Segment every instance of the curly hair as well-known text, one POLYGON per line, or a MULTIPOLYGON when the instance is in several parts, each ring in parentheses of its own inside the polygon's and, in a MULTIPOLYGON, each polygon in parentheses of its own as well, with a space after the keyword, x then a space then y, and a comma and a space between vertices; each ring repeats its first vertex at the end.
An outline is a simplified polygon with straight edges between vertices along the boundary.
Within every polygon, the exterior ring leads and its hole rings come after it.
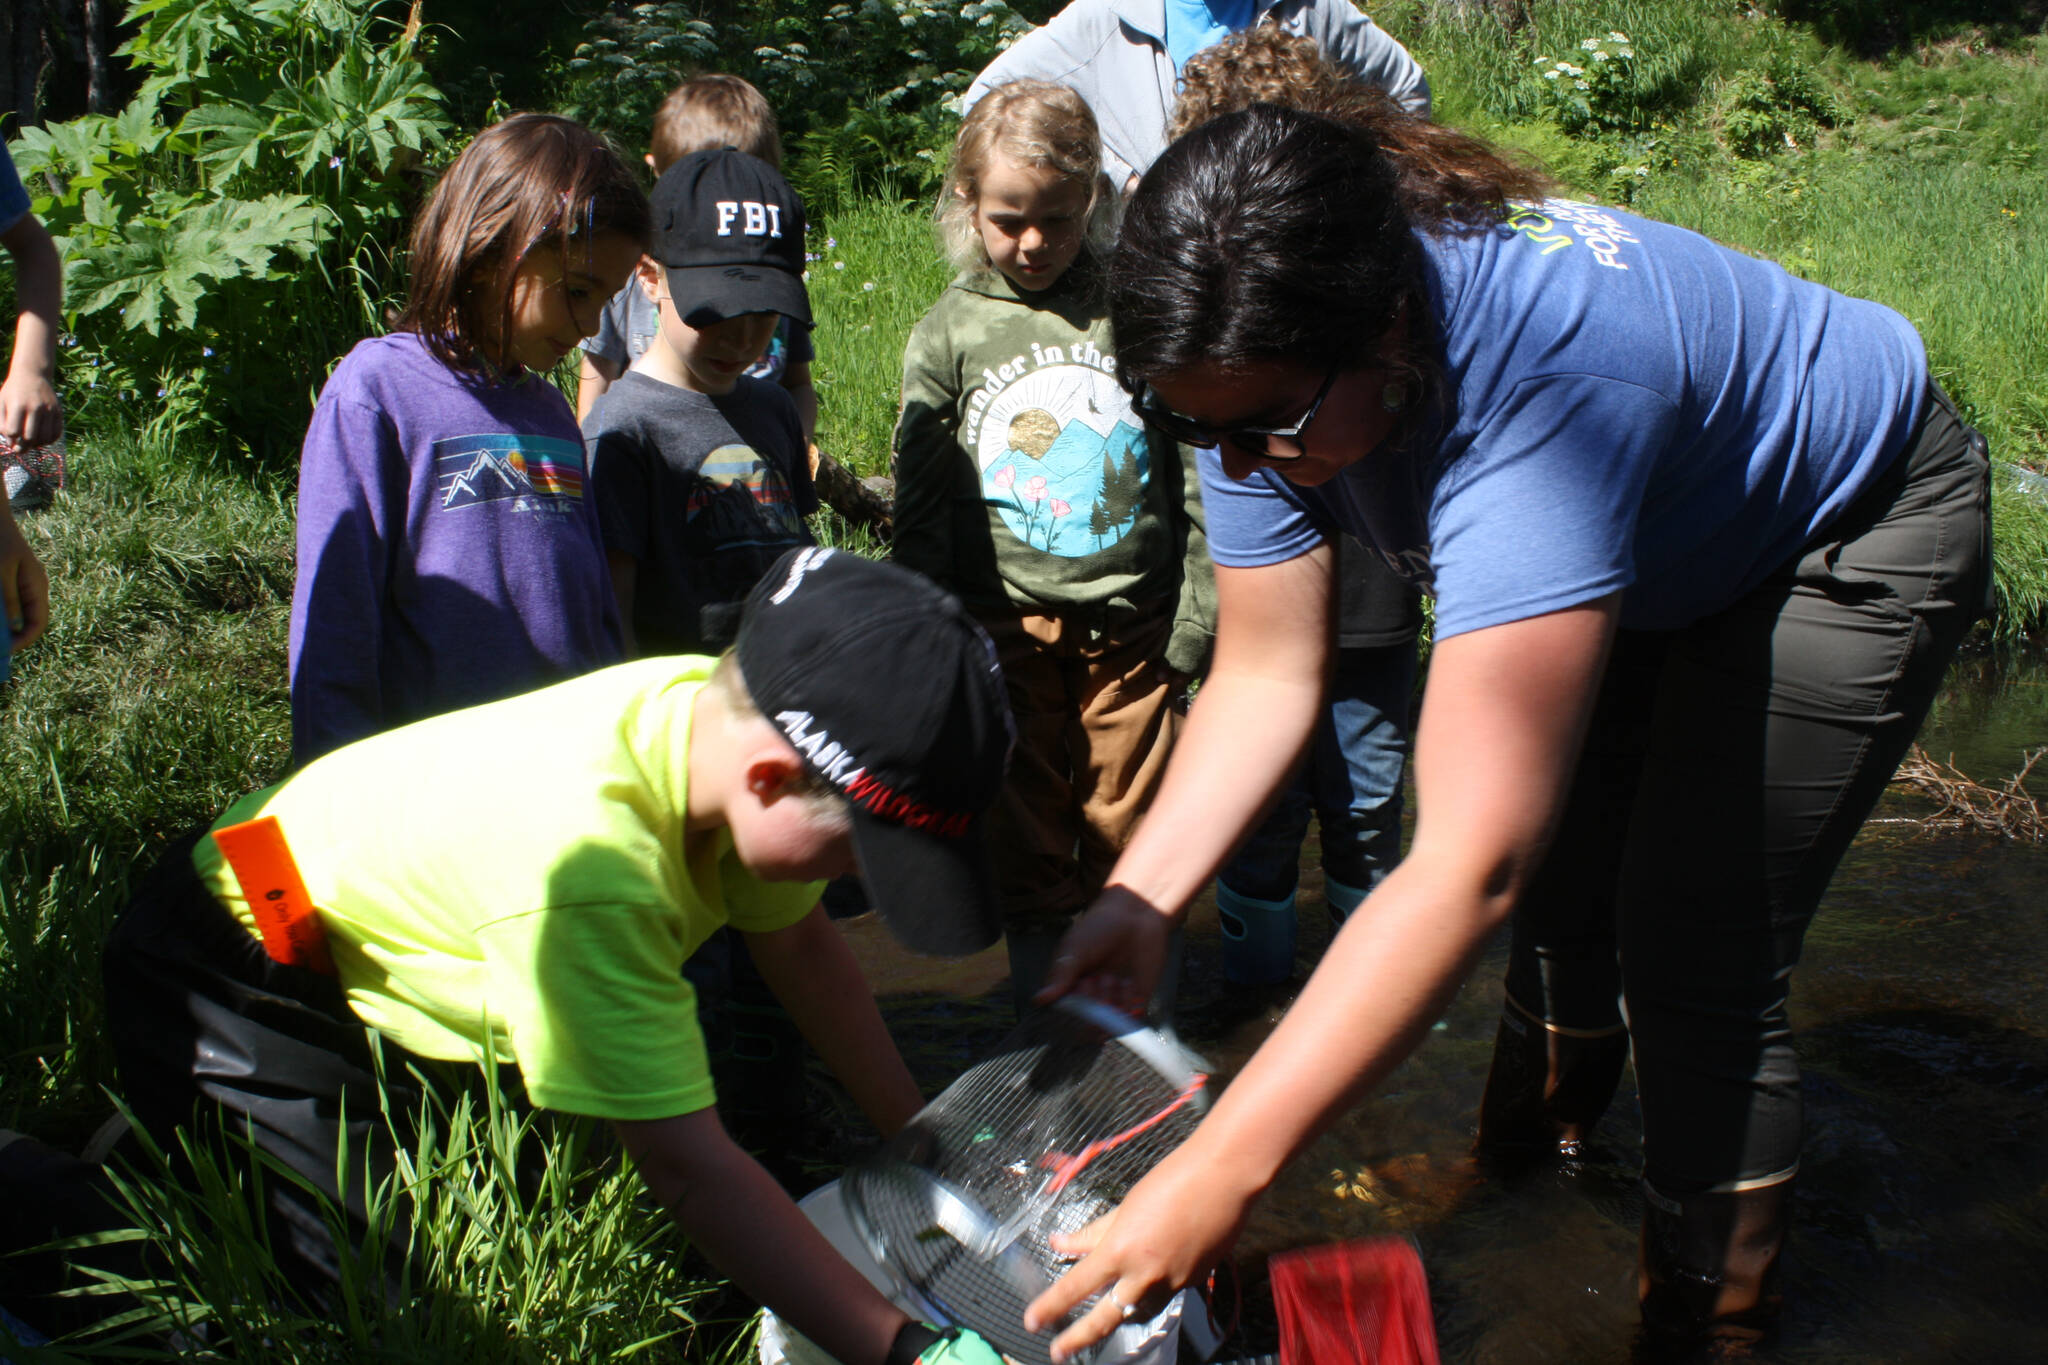
POLYGON ((488 370, 491 362, 476 349, 480 335, 510 336, 513 315, 512 282, 521 264, 535 251, 549 245, 567 258, 573 246, 587 255, 599 233, 618 232, 645 247, 652 237, 652 211, 634 173, 604 137, 569 119, 525 112, 483 130, 438 180, 411 234, 408 303, 394 327, 418 333, 435 357, 460 370, 488 370), (501 308, 495 329, 484 326, 484 307, 501 308))
POLYGON ((1396 168, 1399 194, 1410 217, 1421 223, 1485 223, 1505 217, 1510 201, 1541 199, 1556 190, 1555 182, 1538 166, 1515 161, 1484 141, 1412 114, 1381 89, 1364 83, 1326 56, 1315 40, 1266 21, 1232 35, 1196 54, 1185 64, 1167 132, 1169 142, 1219 116, 1265 102, 1314 113, 1354 127, 1371 136, 1396 168))
POLYGON ((973 220, 981 181, 997 151, 1016 164, 1053 170, 1065 179, 1091 186, 1085 223, 1085 237, 1090 250, 1101 258, 1115 241, 1119 201, 1103 171, 1098 123, 1085 100, 1068 86, 1036 80, 1015 80, 989 89, 967 114, 956 137, 952 157, 938 196, 935 225, 942 253, 957 269, 986 270, 992 267, 973 220))
POLYGON ((1147 174, 1129 203, 1107 286, 1122 383, 1134 392, 1154 378, 1205 363, 1233 367, 1268 361, 1353 366, 1371 361, 1392 369, 1416 399, 1410 416, 1448 411, 1415 228, 1436 232, 1487 226, 1507 216, 1512 201, 1544 198, 1554 184, 1542 170, 1511 160, 1483 141, 1419 118, 1328 60, 1312 40, 1263 24, 1233 35, 1189 60, 1170 129, 1177 136, 1147 174), (1383 339, 1405 318, 1393 354, 1382 353, 1383 339))

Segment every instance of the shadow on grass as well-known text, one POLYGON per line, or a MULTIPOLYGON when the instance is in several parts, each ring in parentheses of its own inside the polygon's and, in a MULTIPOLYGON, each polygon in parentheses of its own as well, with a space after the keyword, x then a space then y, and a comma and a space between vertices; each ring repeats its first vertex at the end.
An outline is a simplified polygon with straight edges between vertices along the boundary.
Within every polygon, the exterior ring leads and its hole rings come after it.
POLYGON ((1822 40, 1868 60, 1881 60, 1925 44, 1977 33, 1995 45, 2010 45, 2040 32, 2048 18, 2048 3, 2039 0, 1831 0, 1788 0, 1782 11, 1788 21, 1808 23, 1822 40))

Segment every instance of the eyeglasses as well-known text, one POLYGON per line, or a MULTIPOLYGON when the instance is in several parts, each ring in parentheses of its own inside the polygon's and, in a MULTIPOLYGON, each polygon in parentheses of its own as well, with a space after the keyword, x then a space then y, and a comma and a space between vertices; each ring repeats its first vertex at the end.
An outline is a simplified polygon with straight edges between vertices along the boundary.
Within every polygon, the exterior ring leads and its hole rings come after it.
POLYGON ((1211 426, 1167 406, 1148 382, 1132 401, 1138 416, 1176 441, 1197 446, 1217 445, 1226 440, 1244 453, 1272 463, 1283 463, 1301 459, 1305 453, 1304 435, 1330 391, 1339 372, 1339 366, 1332 365, 1301 418, 1293 426, 1275 428, 1246 424, 1211 426), (1273 444, 1276 440, 1292 443, 1292 450, 1275 450, 1273 444))

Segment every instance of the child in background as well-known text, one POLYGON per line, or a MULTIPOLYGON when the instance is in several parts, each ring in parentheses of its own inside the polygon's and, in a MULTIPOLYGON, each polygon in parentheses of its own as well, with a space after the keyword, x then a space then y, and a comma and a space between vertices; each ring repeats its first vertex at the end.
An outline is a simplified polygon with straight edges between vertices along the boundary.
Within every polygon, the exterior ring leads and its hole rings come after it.
MULTIPOLYGON (((30 200, 6 149, 0 146, 0 244, 13 260, 18 311, 12 352, 4 383, 0 383, 0 440, 26 447, 47 444, 63 434, 63 411, 55 389, 55 341, 60 325, 62 264, 49 233, 31 211, 30 200)), ((32 645, 48 625, 48 577, 14 521, 8 498, 0 493, 0 601, 4 601, 4 622, 0 622, 0 684, 8 679, 11 651, 32 645)))
POLYGON ((782 552, 814 543, 804 519, 817 508, 797 409, 786 388, 746 373, 786 320, 808 329, 811 319, 803 274, 805 223, 801 202, 774 166, 741 151, 723 149, 690 154, 664 172, 654 191, 652 255, 639 261, 637 283, 657 316, 657 330, 648 350, 592 408, 583 425, 604 546, 630 654, 716 653, 730 642, 745 597, 782 552))
MULTIPOLYGON (((779 323, 793 319, 802 331, 811 321, 802 272, 806 227, 800 201, 772 165, 741 151, 722 149, 691 154, 668 168, 655 188, 653 257, 641 259, 637 283, 658 324, 649 350, 594 405, 585 423, 595 499, 629 654, 716 653, 730 641, 742 602, 782 552, 813 543, 804 518, 816 508, 798 415, 787 389, 745 373, 779 323)), ((791 1142, 804 1115, 805 1048, 799 1030, 752 962, 744 938, 721 930, 709 937, 688 965, 729 1125, 744 1142, 767 1155, 779 1176, 798 1178, 791 1142)))
MULTIPOLYGON (((125 1095, 139 1122, 174 1152, 178 1127, 227 1131, 294 1169, 336 1204, 391 1171, 419 1116, 416 1084, 449 1089, 484 1060, 516 1067, 526 1098, 545 1109, 610 1121, 656 1202, 734 1283, 845 1362, 999 1365, 996 1354, 972 1334, 945 1336, 906 1318, 845 1262, 721 1127, 682 958, 722 923, 745 930, 778 992, 876 1127, 894 1134, 923 1104, 846 943, 818 906, 819 880, 861 862, 885 923, 921 951, 958 954, 986 946, 996 934, 981 815, 1000 789, 1010 724, 988 641, 955 600, 901 569, 816 548, 789 554, 756 592, 732 654, 643 660, 357 742, 238 802, 210 829, 173 846, 116 925, 104 954, 111 1035, 125 1095), (294 869, 313 911, 311 935, 265 937, 259 914, 276 868, 294 869), (275 822, 267 859, 230 829, 258 817, 275 822), (377 1079, 371 1036, 382 1046, 384 1083, 377 1079)), ((310 1289, 337 1275, 331 1226, 290 1180, 264 1181, 274 1252, 310 1289)))
MULTIPOLYGON (((695 152, 731 148, 753 155, 781 171, 782 153, 776 116, 757 88, 737 76, 715 73, 695 77, 672 90, 654 115, 647 164, 659 178, 680 159, 695 152)), ((888 505, 815 445, 820 400, 810 373, 814 354, 809 328, 784 317, 748 376, 780 383, 795 401, 813 479, 826 501, 851 521, 888 531, 888 505)), ((586 421, 598 398, 647 352, 660 329, 653 302, 637 282, 629 282, 604 308, 597 333, 584 342, 577 408, 579 422, 586 421)))
MULTIPOLYGON (((735 148, 782 170, 782 153, 776 116, 756 87, 739 77, 716 73, 699 76, 673 89, 655 113, 646 163, 658 178, 683 157, 699 151, 735 148)), ((651 346, 660 328, 654 303, 636 281, 630 281, 602 309, 598 331, 583 343, 577 406, 579 421, 587 419, 593 405, 651 346)), ((749 376, 780 383, 794 400, 806 443, 814 441, 820 401, 809 371, 814 354, 808 329, 783 318, 762 355, 746 370, 749 376)))
MULTIPOLYGON (((1298 922, 1296 895, 1304 837, 1312 813, 1317 821, 1325 904, 1334 930, 1399 862, 1403 803, 1402 789, 1421 614, 1419 596, 1373 551, 1348 534, 1335 537, 1338 594, 1337 651, 1328 691, 1300 767, 1269 814, 1218 873, 1216 885, 1225 979, 1236 986, 1277 986, 1293 976, 1298 922)), ((1189 57, 1181 67, 1180 91, 1165 133, 1168 143, 1215 117, 1261 102, 1285 104, 1343 118, 1351 105, 1379 98, 1355 73, 1331 60, 1315 40, 1266 21, 1233 34, 1189 57)))
POLYGON ((442 176, 412 232, 409 303, 393 334, 363 341, 336 367, 317 404, 301 457, 297 579, 291 620, 290 657, 295 762, 303 763, 350 741, 415 719, 512 694, 617 660, 619 629, 574 413, 545 375, 594 327, 601 303, 629 276, 649 237, 649 209, 632 172, 598 135, 567 119, 524 113, 483 131, 442 176))
POLYGON ((995 639, 1020 731, 1009 783, 991 821, 1016 1000, 1021 1012, 1043 979, 1066 923, 1092 900, 1156 788, 1179 718, 1170 703, 1206 657, 1213 590, 1193 470, 1179 446, 1142 426, 1115 378, 1113 344, 1096 289, 1098 254, 1112 230, 1117 197, 1103 175, 1096 124, 1084 100, 1062 85, 1020 80, 988 92, 963 121, 937 211, 941 237, 961 272, 914 330, 905 351, 902 409, 894 441, 897 488, 896 559, 957 591, 995 639))

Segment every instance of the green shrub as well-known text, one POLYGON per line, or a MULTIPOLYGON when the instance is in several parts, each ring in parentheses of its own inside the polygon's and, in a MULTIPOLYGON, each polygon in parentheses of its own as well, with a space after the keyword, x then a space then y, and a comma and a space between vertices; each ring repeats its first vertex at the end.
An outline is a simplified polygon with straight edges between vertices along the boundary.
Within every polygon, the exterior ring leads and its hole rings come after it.
POLYGON ((672 0, 611 10, 591 21, 565 72, 572 111, 635 147, 645 147, 653 111, 669 89, 691 75, 714 69, 745 77, 764 91, 782 126, 791 177, 814 213, 835 212, 865 198, 917 198, 936 186, 957 115, 955 103, 979 70, 1030 25, 1006 0, 857 0, 769 0, 744 8, 672 0))
POLYGON ((362 335, 378 331, 394 276, 393 259, 423 154, 445 142, 453 130, 416 54, 420 17, 383 0, 139 0, 128 16, 139 31, 120 51, 145 78, 126 109, 23 132, 12 153, 67 261, 67 308, 75 333, 65 360, 77 418, 145 429, 164 437, 189 428, 218 432, 259 451, 295 449, 325 369, 362 335))
POLYGON ((1642 78, 1644 68, 1626 34, 1612 30, 1603 36, 1582 39, 1567 57, 1537 56, 1534 63, 1544 83, 1546 101, 1561 129, 1569 135, 1584 136, 1645 131, 1655 110, 1642 78))
POLYGON ((1843 115, 1843 107, 1822 79, 1792 52, 1777 52, 1761 66, 1737 72, 1723 83, 1717 106, 1723 142, 1736 156, 1755 158, 1812 144, 1818 129, 1835 127, 1843 115))

